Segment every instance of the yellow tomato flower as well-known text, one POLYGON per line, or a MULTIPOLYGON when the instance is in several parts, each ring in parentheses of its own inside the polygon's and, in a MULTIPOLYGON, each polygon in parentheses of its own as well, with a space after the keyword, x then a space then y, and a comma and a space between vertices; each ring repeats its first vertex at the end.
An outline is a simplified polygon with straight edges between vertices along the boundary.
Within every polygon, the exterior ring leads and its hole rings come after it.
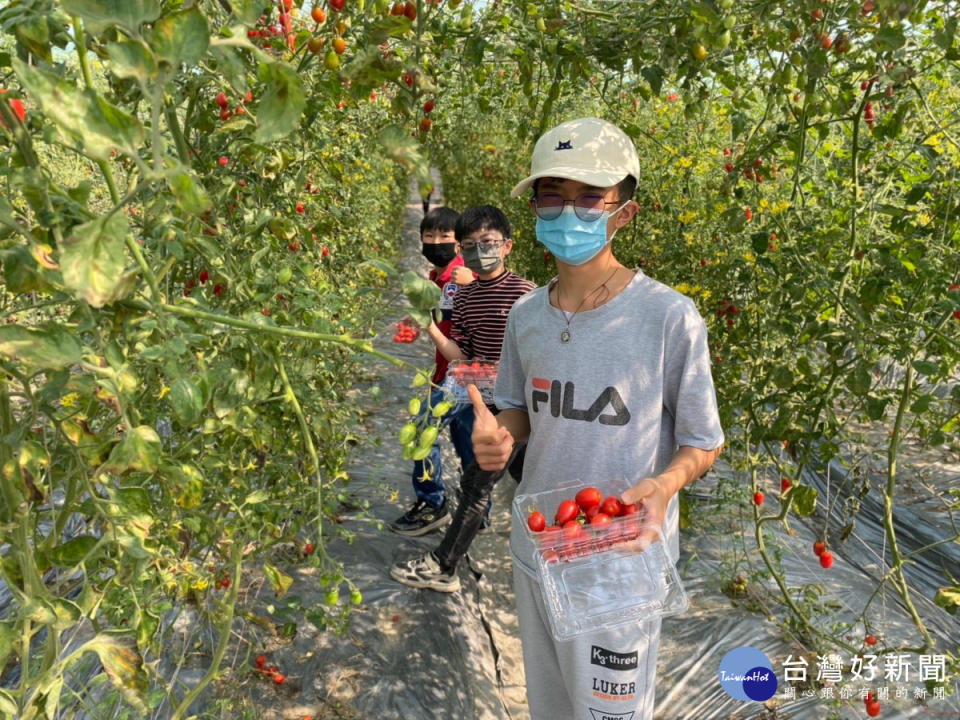
POLYGON ((79 397, 77 393, 73 392, 74 393, 69 393, 61 397, 60 400, 62 407, 68 408, 73 407, 76 403, 79 397))

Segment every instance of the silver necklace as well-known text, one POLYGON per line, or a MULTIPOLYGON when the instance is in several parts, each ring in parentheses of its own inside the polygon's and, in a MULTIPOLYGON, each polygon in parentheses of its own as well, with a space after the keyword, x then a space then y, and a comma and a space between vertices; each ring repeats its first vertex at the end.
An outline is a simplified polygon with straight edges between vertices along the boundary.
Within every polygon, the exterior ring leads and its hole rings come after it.
POLYGON ((557 283, 557 307, 564 319, 565 323, 565 327, 560 335, 560 341, 565 344, 571 340, 570 325, 574 316, 579 312, 585 301, 606 286, 606 285, 621 268, 617 267, 613 271, 602 283, 589 293, 585 295, 575 310, 568 316, 562 308, 560 296, 559 279, 557 283))

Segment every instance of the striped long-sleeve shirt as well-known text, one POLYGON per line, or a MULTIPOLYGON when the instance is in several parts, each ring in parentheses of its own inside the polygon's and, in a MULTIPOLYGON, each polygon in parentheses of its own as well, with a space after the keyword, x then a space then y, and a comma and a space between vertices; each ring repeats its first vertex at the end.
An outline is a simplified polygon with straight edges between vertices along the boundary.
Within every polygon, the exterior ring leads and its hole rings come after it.
POLYGON ((491 280, 478 279, 469 285, 460 288, 454 299, 451 337, 468 358, 485 360, 491 362, 499 360, 509 311, 516 300, 535 288, 535 284, 508 270, 491 280))

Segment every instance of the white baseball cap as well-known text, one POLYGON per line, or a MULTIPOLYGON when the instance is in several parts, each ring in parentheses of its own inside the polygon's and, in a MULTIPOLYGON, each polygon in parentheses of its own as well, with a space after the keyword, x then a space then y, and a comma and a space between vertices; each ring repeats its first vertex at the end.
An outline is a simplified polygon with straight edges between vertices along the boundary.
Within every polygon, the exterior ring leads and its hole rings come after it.
POLYGON ((538 139, 533 151, 531 162, 531 174, 511 190, 511 197, 518 197, 524 192, 539 178, 550 177, 570 179, 600 188, 613 187, 630 174, 639 181, 639 159, 633 142, 620 128, 600 118, 582 118, 563 123, 548 131, 538 139))

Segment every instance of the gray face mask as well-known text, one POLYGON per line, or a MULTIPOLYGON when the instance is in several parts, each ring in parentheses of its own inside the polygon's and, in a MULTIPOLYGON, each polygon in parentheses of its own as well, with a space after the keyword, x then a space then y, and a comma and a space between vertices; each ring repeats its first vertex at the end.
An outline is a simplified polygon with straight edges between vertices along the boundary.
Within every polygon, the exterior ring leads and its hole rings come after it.
POLYGON ((462 249, 461 254, 463 258, 465 266, 472 271, 481 274, 488 274, 496 270, 503 262, 500 255, 501 245, 493 245, 488 248, 480 244, 473 247, 462 249))

